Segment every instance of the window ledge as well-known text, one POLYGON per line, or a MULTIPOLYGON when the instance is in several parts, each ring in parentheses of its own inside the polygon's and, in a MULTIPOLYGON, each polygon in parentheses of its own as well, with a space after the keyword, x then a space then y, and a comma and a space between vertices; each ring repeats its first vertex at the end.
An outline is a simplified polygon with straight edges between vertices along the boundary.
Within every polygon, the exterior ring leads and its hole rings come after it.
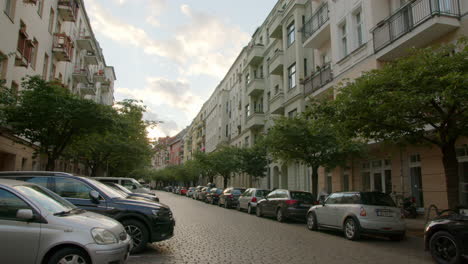
POLYGON ((367 46, 367 42, 365 43, 364 43, 352 51, 342 58, 335 63, 337 64, 341 64, 345 62, 353 55, 358 52, 362 50, 367 46))

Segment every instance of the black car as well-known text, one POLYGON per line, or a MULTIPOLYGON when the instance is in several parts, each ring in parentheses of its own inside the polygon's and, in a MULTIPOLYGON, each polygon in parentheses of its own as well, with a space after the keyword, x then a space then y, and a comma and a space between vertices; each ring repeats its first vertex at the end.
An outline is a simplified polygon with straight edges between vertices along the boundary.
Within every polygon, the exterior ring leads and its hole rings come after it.
POLYGON ((244 188, 230 187, 225 189, 221 195, 219 195, 218 206, 223 206, 228 209, 229 208, 236 207, 240 196, 246 189, 244 188))
POLYGON ((211 188, 211 189, 208 194, 207 192, 206 199, 207 203, 216 204, 218 203, 219 197, 223 192, 223 190, 219 188, 211 188))
POLYGON ((159 198, 157 196, 148 194, 138 193, 134 193, 125 187, 119 184, 110 182, 105 182, 103 183, 124 193, 129 196, 134 197, 139 197, 144 198, 150 200, 154 202, 159 202, 159 198))
POLYGON ((468 216, 457 211, 447 210, 448 212, 441 215, 430 221, 426 226, 424 237, 425 239, 425 249, 430 251, 433 258, 437 263, 452 264, 462 263, 462 259, 468 261, 468 216))
POLYGON ((260 200, 257 204, 256 215, 260 217, 263 216, 271 216, 276 217, 277 221, 283 222, 287 219, 305 220, 307 212, 311 206, 315 203, 316 199, 312 193, 299 191, 292 191, 281 189, 277 189, 268 194, 264 199, 260 200))
POLYGON ((173 236, 175 221, 169 207, 163 204, 153 202, 141 197, 137 197, 125 196, 121 193, 102 183, 91 178, 76 176, 67 173, 53 172, 0 172, 0 178, 6 178, 19 180, 34 183, 42 186, 56 193, 70 202, 79 208, 98 213, 111 217, 121 222, 128 234, 132 237, 134 245, 132 253, 136 253, 142 251, 148 242, 149 243, 165 240, 173 236))

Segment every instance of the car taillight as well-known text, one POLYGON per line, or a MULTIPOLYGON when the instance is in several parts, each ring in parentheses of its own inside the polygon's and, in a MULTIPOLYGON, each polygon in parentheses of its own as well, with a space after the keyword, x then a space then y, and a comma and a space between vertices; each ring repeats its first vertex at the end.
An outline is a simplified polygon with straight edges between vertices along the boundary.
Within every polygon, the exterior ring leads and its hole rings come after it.
POLYGON ((296 204, 300 201, 296 200, 286 200, 285 202, 287 203, 285 204, 292 205, 296 204))
POLYGON ((255 197, 254 196, 251 200, 251 202, 257 203, 255 202, 257 202, 257 198, 255 197))
POLYGON ((367 214, 366 210, 362 207, 360 209, 360 216, 367 216, 367 214))

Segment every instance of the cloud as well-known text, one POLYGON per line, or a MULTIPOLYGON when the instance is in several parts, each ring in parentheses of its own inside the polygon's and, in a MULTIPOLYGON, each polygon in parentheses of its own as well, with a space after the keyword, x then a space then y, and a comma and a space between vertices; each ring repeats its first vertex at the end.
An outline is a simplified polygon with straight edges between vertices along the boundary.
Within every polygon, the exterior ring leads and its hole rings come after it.
POLYGON ((158 121, 162 121, 158 125, 147 129, 148 134, 149 138, 155 139, 159 137, 173 136, 174 135, 178 133, 181 129, 180 127, 175 121, 162 118, 157 114, 155 113, 153 109, 149 108, 146 110, 148 110, 144 115, 144 119, 147 120, 158 121))
MULTIPOLYGON (((222 78, 242 47, 248 42, 250 36, 237 26, 229 25, 216 16, 192 10, 188 5, 181 5, 180 12, 189 19, 188 23, 171 30, 175 35, 169 39, 163 40, 153 39, 144 29, 124 22, 114 17, 108 12, 95 0, 86 0, 89 7, 92 24, 94 30, 119 43, 140 48, 147 54, 168 58, 178 65, 182 74, 192 76, 202 74, 222 78)), ((161 26, 160 22, 156 17, 166 6, 166 1, 160 0, 152 0, 149 10, 154 14, 149 16, 145 20, 152 26, 161 26)))

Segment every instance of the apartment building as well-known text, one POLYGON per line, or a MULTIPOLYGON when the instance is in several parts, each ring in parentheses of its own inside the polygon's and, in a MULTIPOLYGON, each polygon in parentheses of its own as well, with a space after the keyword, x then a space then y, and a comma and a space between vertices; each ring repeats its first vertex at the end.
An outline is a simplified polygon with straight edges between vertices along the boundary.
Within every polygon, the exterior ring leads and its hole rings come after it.
POLYGON ((156 152, 155 153, 152 158, 152 164, 153 168, 157 170, 166 168, 166 167, 170 165, 170 143, 176 138, 174 137, 160 137, 155 144, 154 148, 152 149, 156 152))
MULTIPOLYGON (((107 65, 101 48, 94 35, 82 0, 0 0, 0 56, 0 79, 5 80, 7 86, 18 92, 22 90, 21 83, 23 77, 36 75, 40 76, 45 80, 58 82, 80 96, 102 104, 112 105, 114 101, 114 83, 116 79, 114 68, 107 65)), ((22 141, 9 133, 7 129, 1 128, 0 133, 0 170, 39 170, 44 168, 40 158, 33 155, 35 149, 19 142, 22 141)), ((82 167, 78 164, 70 164, 64 161, 58 161, 56 168, 59 170, 80 173, 84 172, 82 167)))
MULTIPOLYGON (((311 98, 323 98, 332 100, 336 96, 338 83, 359 77, 363 72, 378 68, 382 65, 406 54, 408 48, 451 42, 468 34, 468 2, 460 0, 280 0, 274 7, 266 19, 253 35, 251 41, 241 52, 206 104, 222 111, 212 114, 205 124, 210 134, 207 152, 215 151, 217 143, 226 142, 231 145, 241 147, 251 146, 259 135, 267 131, 273 124, 272 118, 276 116, 293 116, 305 110, 311 98)), ((228 184, 248 187, 255 186, 266 188, 284 188, 317 192, 324 191, 328 192, 354 190, 380 191, 397 195, 415 197, 417 205, 422 208, 435 204, 441 208, 447 208, 447 196, 441 154, 438 148, 427 146, 392 146, 376 143, 370 145, 368 158, 350 160, 346 166, 328 170, 320 168, 318 190, 312 190, 311 169, 298 163, 273 162, 269 166, 266 177, 255 183, 248 175, 235 175, 228 184)), ((468 204, 468 139, 457 141, 460 170, 460 198, 463 203, 468 204)), ((215 183, 221 187, 223 183, 219 176, 215 183)))

